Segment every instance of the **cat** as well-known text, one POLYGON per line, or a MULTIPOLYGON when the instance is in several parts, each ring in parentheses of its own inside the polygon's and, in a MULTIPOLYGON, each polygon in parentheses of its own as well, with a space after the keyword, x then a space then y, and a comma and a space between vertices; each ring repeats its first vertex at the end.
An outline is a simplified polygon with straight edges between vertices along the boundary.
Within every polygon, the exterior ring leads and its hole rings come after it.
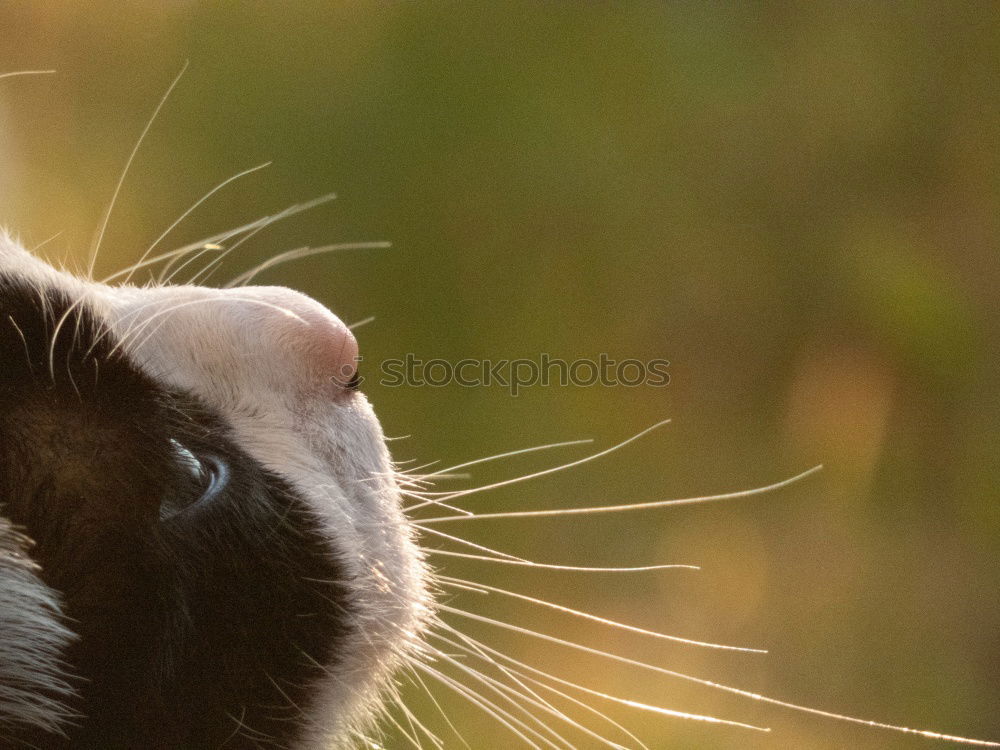
MULTIPOLYGON (((417 539, 450 539, 468 554, 506 564, 545 567, 447 534, 434 525, 462 514, 449 504, 470 490, 434 494, 424 484, 469 464, 424 474, 395 467, 376 417, 363 393, 357 340, 347 326, 318 302, 287 288, 246 286, 258 268, 238 277, 230 288, 161 284, 138 287, 54 269, 4 233, 0 248, 0 747, 71 748, 378 748, 380 717, 413 744, 446 744, 396 699, 398 674, 405 668, 440 682, 489 714, 525 746, 571 746, 562 732, 576 732, 588 746, 642 747, 641 739, 597 713, 593 724, 568 717, 547 698, 581 701, 597 697, 655 713, 760 730, 747 724, 685 713, 601 693, 513 659, 442 621, 442 614, 489 619, 457 609, 436 592, 466 588, 510 596, 651 637, 668 637, 500 589, 432 573, 417 539), (405 502, 439 511, 438 518, 409 521, 405 502), (447 676, 447 665, 464 674, 469 683, 447 676), (497 666, 492 677, 472 664, 497 666)), ((155 261, 174 263, 212 253, 276 217, 268 218, 153 259, 142 257, 119 280, 155 261)), ((791 704, 604 653, 613 659, 777 705, 872 726, 883 725, 791 704)), ((596 652, 572 641, 505 626, 561 647, 596 652)), ((981 745, 992 744, 893 726, 889 729, 981 745)), ((630 507, 556 510, 550 514, 634 509, 630 507)), ((296 257, 300 252, 275 257, 268 265, 296 257)))

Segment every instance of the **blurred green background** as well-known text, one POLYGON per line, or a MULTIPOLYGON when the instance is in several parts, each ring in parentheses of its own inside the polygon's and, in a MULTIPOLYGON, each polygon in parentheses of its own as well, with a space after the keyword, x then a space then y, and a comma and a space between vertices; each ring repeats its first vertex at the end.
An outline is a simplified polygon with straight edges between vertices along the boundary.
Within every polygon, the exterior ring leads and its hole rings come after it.
MULTIPOLYGON (((652 642, 495 597, 462 593, 451 604, 760 693, 850 715, 1000 741, 1000 399, 996 396, 1000 311, 1000 21, 995 3, 625 4, 578 2, 466 3, 176 2, 2 4, 0 71, 55 67, 58 75, 0 81, 0 221, 49 259, 84 259, 125 159, 160 96, 187 58, 191 66, 149 134, 120 194, 97 266, 101 276, 134 260, 178 215, 218 181, 263 161, 275 164, 216 195, 171 235, 167 246, 178 246, 332 190, 339 200, 261 232, 227 262, 219 282, 284 249, 340 241, 389 239, 394 249, 340 253, 276 269, 260 280, 295 286, 323 300, 348 322, 376 316, 358 333, 368 375, 386 358, 598 357, 669 358, 672 381, 667 388, 529 388, 515 398, 502 388, 385 388, 369 380, 366 389, 381 417, 397 459, 451 463, 541 443, 590 436, 602 447, 669 416, 673 424, 596 464, 463 500, 480 511, 652 500, 749 488, 825 463, 825 471, 787 490, 751 500, 622 516, 472 523, 443 529, 536 560, 583 565, 700 564, 703 570, 631 574, 547 573, 434 557, 444 571, 678 635, 770 649, 769 655, 727 654, 652 642)), ((917 748, 935 743, 791 713, 451 618, 470 633, 591 687, 663 706, 771 726, 765 735, 610 708, 652 748, 917 748)), ((513 748, 513 735, 441 685, 435 696, 473 748, 513 748)), ((583 448, 478 467, 468 483, 486 483, 584 454, 583 448)), ((451 747, 461 746, 431 704, 403 679, 406 700, 451 747)), ((597 745, 570 731, 576 748, 597 745)), ((385 746, 407 746, 390 731, 385 746)))

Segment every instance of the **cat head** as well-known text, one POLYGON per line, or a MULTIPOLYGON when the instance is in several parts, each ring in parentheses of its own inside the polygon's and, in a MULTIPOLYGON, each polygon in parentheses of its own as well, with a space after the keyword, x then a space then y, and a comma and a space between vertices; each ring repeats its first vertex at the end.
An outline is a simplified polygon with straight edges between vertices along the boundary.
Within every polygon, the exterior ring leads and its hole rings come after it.
POLYGON ((60 602, 61 626, 73 634, 59 653, 58 683, 73 689, 51 697, 73 721, 19 721, 15 711, 5 719, 28 739, 49 738, 56 722, 77 746, 232 746, 311 747, 342 740, 372 713, 392 671, 416 644, 429 611, 423 564, 402 513, 391 460, 378 422, 364 395, 357 390, 357 343, 347 327, 315 300, 281 287, 248 287, 223 291, 192 286, 112 287, 55 270, 5 237, 0 240, 0 494, 0 510, 27 538, 22 551, 37 568, 37 590, 60 602))

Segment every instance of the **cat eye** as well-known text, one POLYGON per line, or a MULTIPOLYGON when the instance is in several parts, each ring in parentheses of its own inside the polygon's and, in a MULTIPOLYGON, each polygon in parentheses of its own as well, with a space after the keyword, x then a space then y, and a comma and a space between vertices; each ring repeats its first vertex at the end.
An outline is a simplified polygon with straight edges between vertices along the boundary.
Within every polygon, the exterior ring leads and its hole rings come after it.
POLYGON ((195 506, 213 499, 229 483, 229 467, 223 460, 216 456, 208 454, 197 453, 172 438, 170 442, 179 464, 187 473, 196 487, 200 489, 200 494, 188 508, 195 506))

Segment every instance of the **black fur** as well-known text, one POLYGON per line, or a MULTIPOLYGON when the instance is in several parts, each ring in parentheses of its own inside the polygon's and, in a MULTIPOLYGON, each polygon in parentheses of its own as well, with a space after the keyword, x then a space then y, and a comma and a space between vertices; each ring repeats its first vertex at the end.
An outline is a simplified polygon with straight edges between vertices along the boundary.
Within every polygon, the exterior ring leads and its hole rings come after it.
POLYGON ((44 581, 63 596, 65 621, 78 637, 64 656, 80 698, 69 707, 83 718, 65 727, 66 738, 25 726, 6 730, 0 746, 54 748, 245 748, 287 746, 300 733, 311 684, 332 661, 350 625, 342 571, 303 502, 285 482, 260 467, 235 445, 223 420, 190 395, 168 391, 145 375, 122 351, 93 311, 55 290, 39 290, 17 278, 0 276, 0 511, 35 543, 30 552, 44 581), (212 455, 230 467, 230 481, 217 497, 198 503, 203 488, 176 452, 178 442, 196 455, 212 455), (50 350, 54 329, 65 316, 54 347, 50 350))

